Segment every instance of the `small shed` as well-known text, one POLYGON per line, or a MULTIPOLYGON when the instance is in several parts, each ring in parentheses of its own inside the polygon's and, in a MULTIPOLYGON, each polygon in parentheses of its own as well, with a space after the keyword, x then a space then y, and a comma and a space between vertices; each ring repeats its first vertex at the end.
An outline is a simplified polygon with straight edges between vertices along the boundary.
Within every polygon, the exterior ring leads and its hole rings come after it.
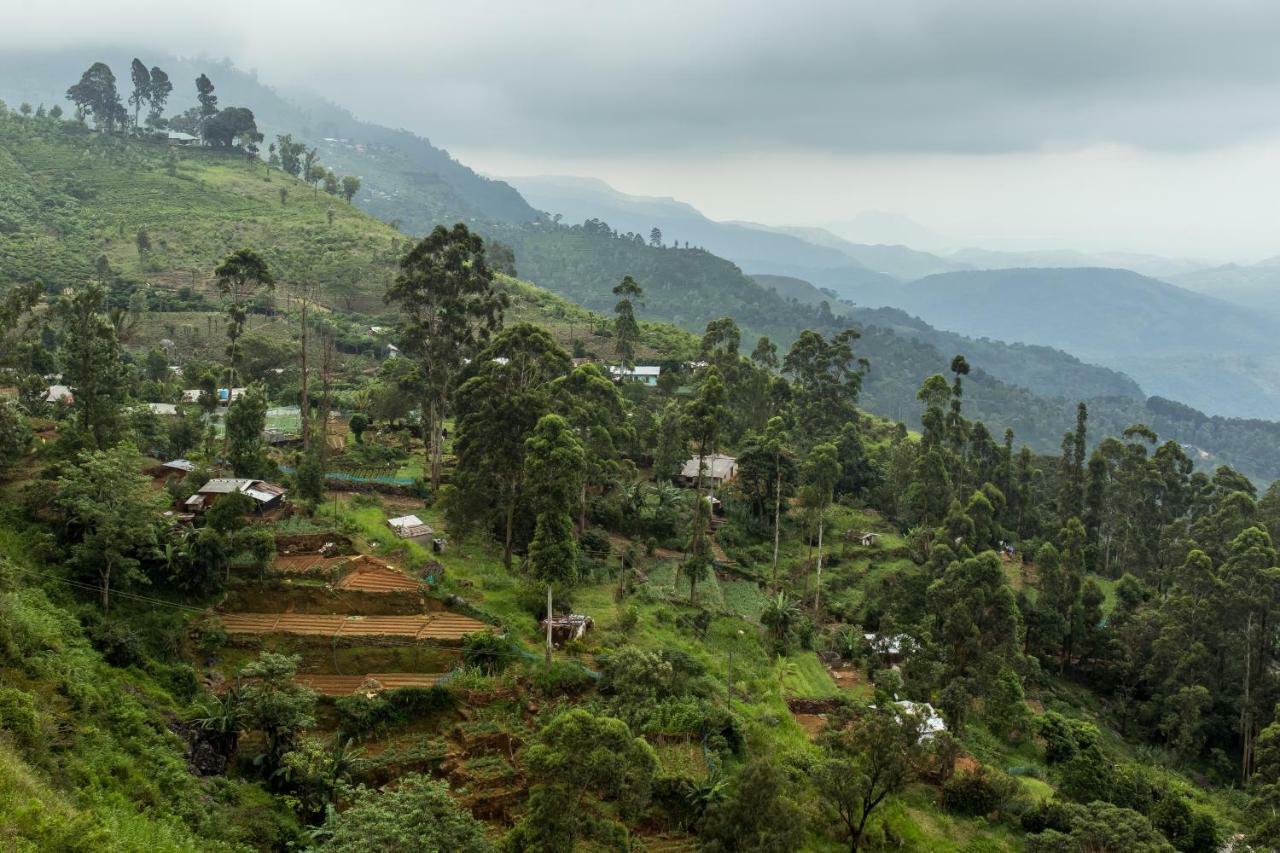
POLYGON ((879 544, 879 534, 872 532, 862 532, 855 537, 855 541, 860 545, 864 547, 873 547, 879 544))
POLYGON ((737 478, 737 462, 735 457, 717 453, 700 458, 696 456, 688 460, 682 468, 679 478, 684 485, 693 487, 699 484, 700 461, 702 474, 701 481, 704 485, 718 487, 737 478))
POLYGON ((200 389, 186 389, 182 391, 181 402, 186 403, 199 403, 202 392, 200 389))
POLYGON ((153 414, 159 416, 176 416, 180 414, 176 405, 172 403, 153 403, 146 404, 149 411, 153 414))
MULTIPOLYGON (((554 646, 558 647, 569 641, 580 639, 595 625, 590 616, 579 614, 567 614, 552 617, 550 621, 551 638, 554 646)), ((548 626, 548 621, 545 617, 539 624, 544 636, 548 626)))
POLYGON ((69 405, 74 404, 74 396, 70 387, 64 384, 53 384, 48 387, 43 398, 45 402, 69 405))
POLYGON ((163 463, 160 467, 164 470, 166 474, 173 474, 184 475, 195 470, 196 464, 184 458, 179 458, 163 463))
POLYGON ((407 515, 387 520, 388 525, 398 538, 417 541, 423 541, 429 539, 434 532, 432 528, 415 515, 407 515))
POLYGON ((184 147, 190 146, 198 141, 198 137, 188 133, 177 131, 169 131, 167 134, 167 141, 169 145, 184 147))

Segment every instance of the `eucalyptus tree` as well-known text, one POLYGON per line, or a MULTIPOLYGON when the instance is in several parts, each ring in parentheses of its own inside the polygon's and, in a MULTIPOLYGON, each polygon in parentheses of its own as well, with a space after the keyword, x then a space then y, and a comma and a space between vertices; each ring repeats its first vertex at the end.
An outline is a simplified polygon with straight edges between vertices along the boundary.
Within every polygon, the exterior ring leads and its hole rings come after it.
POLYGON ((857 331, 850 329, 826 339, 816 332, 807 329, 794 342, 783 362, 783 371, 791 380, 794 410, 798 428, 797 435, 804 436, 804 443, 810 446, 835 437, 842 426, 855 418, 857 401, 863 378, 870 366, 868 361, 855 355, 853 346, 860 336, 857 331))
POLYGON ((227 303, 228 323, 227 327, 228 345, 226 352, 230 363, 229 390, 235 387, 236 371, 241 359, 239 340, 243 335, 247 319, 247 312, 250 299, 261 289, 274 290, 275 279, 266 261, 257 253, 250 249, 242 248, 226 256, 214 271, 219 293, 227 303))
MULTIPOLYGON (((503 540, 503 563, 510 569, 516 541, 518 510, 528 509, 525 460, 529 449, 527 442, 543 416, 552 412, 553 382, 569 373, 570 358, 544 329, 523 322, 503 330, 471 363, 456 398, 457 430, 455 449, 458 458, 451 512, 460 526, 487 518, 503 540)), ((576 477, 573 481, 575 504, 579 486, 576 477)))
POLYGON ((820 606, 823 559, 823 536, 827 512, 833 500, 835 484, 839 479, 841 470, 836 447, 829 443, 823 443, 812 448, 805 460, 802 475, 808 500, 815 512, 817 520, 817 554, 814 605, 815 612, 820 612, 820 606))
POLYGON ((571 373, 554 381, 551 389, 554 409, 566 419, 584 452, 584 466, 578 503, 578 530, 585 530, 588 487, 604 491, 617 476, 619 469, 619 448, 630 441, 632 431, 628 424, 626 406, 617 385, 604 375, 596 365, 587 364, 575 368, 571 373))
POLYGON ((639 339, 639 327, 635 317, 633 300, 638 300, 643 294, 643 288, 628 274, 619 284, 612 289, 613 294, 620 297, 614 309, 615 314, 614 331, 616 352, 625 367, 630 368, 634 366, 635 358, 635 346, 639 339))
POLYGON ((400 272, 385 294, 385 300, 398 306, 402 314, 399 327, 401 350, 417 362, 422 374, 425 391, 422 404, 424 442, 428 445, 430 477, 433 490, 439 488, 443 455, 443 426, 455 377, 469 356, 474 355, 502 325, 503 313, 508 303, 507 295, 494 289, 491 274, 486 265, 483 240, 460 223, 449 229, 439 225, 400 260, 400 272))

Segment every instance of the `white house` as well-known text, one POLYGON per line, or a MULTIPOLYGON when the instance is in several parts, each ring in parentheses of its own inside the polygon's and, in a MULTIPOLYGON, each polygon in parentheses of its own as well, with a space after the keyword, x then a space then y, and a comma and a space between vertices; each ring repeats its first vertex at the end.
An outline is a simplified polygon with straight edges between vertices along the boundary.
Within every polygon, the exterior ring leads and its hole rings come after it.
POLYGON ((629 369, 623 365, 609 365, 609 371, 611 378, 618 382, 634 382, 649 386, 656 386, 661 372, 660 366, 654 365, 637 365, 629 369))

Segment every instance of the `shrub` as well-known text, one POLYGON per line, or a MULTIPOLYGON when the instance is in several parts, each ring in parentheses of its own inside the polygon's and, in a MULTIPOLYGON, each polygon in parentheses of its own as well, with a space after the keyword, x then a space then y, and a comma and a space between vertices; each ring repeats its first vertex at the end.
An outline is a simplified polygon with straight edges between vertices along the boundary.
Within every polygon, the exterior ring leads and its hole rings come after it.
POLYGON ((610 554, 611 544, 607 531, 598 527, 593 527, 584 531, 581 536, 579 542, 582 551, 589 556, 600 558, 606 557, 610 554))
POLYGON ((534 690, 544 696, 571 695, 582 693, 591 687, 595 680, 591 673, 578 662, 554 661, 549 669, 542 664, 532 665, 529 680, 534 690))
POLYGON ((1020 787, 1014 779, 1001 771, 983 766, 974 771, 958 773, 945 783, 942 790, 944 806, 950 811, 971 816, 982 816, 1007 808, 1018 792, 1020 787))
POLYGON ((371 696, 361 693, 338 699, 334 702, 342 732, 349 737, 361 737, 380 729, 407 723, 453 706, 455 702, 453 695, 445 688, 439 686, 427 688, 406 687, 387 691, 371 696))
POLYGON ((478 667, 490 676, 500 673, 518 658, 520 649, 518 644, 510 636, 481 632, 467 635, 463 641, 463 660, 465 665, 478 667))
POLYGON ((1101 737, 1096 727, 1083 721, 1069 719, 1055 712, 1048 712, 1041 717, 1038 723, 1038 733, 1045 744, 1045 753, 1046 761, 1051 764, 1064 762, 1070 759, 1079 751, 1098 744, 1101 737))
POLYGON ((0 729, 8 731, 23 745, 34 746, 38 739, 39 731, 39 715, 32 695, 16 688, 0 687, 0 729))
POLYGON ((129 626, 118 622, 103 622, 92 633, 92 644, 100 652, 107 663, 117 667, 126 667, 146 663, 147 657, 143 641, 140 635, 129 626))
MULTIPOLYGON (((532 615, 536 619, 540 620, 546 616, 546 585, 538 582, 524 581, 516 591, 515 600, 520 609, 532 615)), ((558 613, 572 612, 572 588, 566 584, 552 584, 553 606, 554 611, 558 613)))

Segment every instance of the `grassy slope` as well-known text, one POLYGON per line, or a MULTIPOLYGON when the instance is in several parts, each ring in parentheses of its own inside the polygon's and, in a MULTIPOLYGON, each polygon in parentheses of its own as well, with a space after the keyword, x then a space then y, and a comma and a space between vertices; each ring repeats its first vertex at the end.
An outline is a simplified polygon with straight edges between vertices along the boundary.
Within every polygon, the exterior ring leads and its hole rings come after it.
MULTIPOLYGON (((0 117, 0 221, 13 221, 13 229, 0 229, 0 287, 6 281, 39 278, 52 287, 69 284, 91 276, 95 257, 102 253, 126 282, 172 289, 187 287, 211 295, 211 274, 219 259, 236 248, 251 247, 265 256, 278 278, 276 306, 287 307, 287 297, 304 285, 319 284, 321 301, 337 313, 395 320, 381 298, 409 241, 403 234, 346 203, 244 157, 198 149, 174 151, 177 161, 171 169, 167 162, 172 150, 164 146, 105 138, 67 123, 35 123, 0 117), (138 251, 135 238, 144 229, 153 248, 144 255, 138 251), (282 205, 279 190, 288 191, 282 205)), ((590 341, 593 331, 605 327, 601 317, 537 288, 510 279, 504 282, 514 302, 508 320, 537 322, 548 327, 568 346, 574 337, 590 341)), ((644 324, 641 358, 685 358, 693 353, 692 337, 662 324, 644 324)), ((134 343, 143 346, 169 334, 164 327, 191 325, 199 335, 215 313, 159 313, 149 315, 134 343)), ((283 336, 288 329, 254 317, 250 327, 283 336)), ((209 354, 221 348, 221 331, 214 328, 209 354)), ((593 347, 607 353, 608 341, 597 341, 593 347)))

